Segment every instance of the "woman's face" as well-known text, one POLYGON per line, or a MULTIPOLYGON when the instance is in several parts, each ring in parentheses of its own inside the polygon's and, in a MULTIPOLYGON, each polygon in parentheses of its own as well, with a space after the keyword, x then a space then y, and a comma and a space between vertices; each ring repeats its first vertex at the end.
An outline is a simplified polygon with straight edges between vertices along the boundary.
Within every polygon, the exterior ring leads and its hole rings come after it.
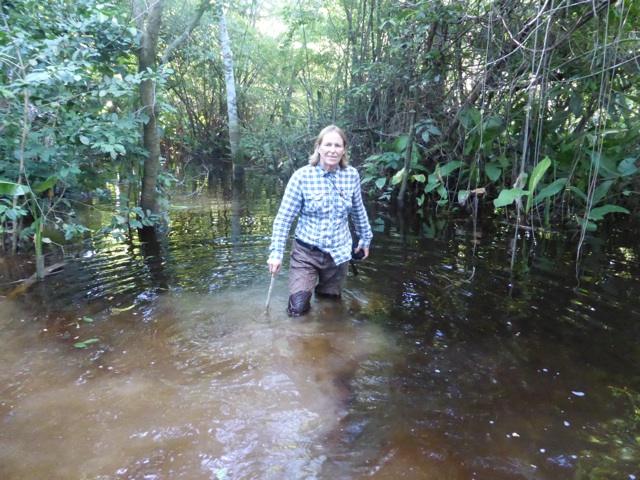
POLYGON ((340 134, 336 132, 328 132, 323 138, 317 150, 320 155, 320 166, 326 171, 334 171, 338 166, 341 159, 345 152, 345 147, 344 142, 340 134))

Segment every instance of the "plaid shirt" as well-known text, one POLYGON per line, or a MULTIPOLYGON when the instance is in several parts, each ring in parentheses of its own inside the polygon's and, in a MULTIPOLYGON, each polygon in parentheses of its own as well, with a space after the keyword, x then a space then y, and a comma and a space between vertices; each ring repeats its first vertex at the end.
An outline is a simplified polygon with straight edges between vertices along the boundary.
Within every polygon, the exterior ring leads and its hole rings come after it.
POLYGON ((339 167, 334 172, 327 172, 318 165, 307 165, 295 171, 288 183, 277 215, 274 221, 272 239, 270 247, 270 259, 282 260, 287 239, 294 217, 299 216, 295 232, 295 237, 308 244, 316 246, 331 256, 336 264, 341 264, 351 259, 352 240, 347 219, 350 213, 360 241, 360 246, 368 248, 373 236, 362 200, 360 178, 357 170, 349 165, 345 170, 339 167))

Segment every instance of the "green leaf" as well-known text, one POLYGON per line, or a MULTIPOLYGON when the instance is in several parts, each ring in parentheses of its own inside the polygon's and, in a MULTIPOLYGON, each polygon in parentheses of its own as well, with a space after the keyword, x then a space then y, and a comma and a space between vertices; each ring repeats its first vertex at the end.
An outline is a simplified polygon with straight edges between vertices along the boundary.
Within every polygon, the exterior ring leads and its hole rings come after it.
POLYGON ((560 178, 555 181, 549 185, 543 188, 539 193, 533 200, 534 205, 538 205, 541 201, 558 193, 563 189, 568 179, 566 178, 560 178))
POLYGON ((56 175, 52 175, 42 182, 38 183, 33 186, 33 191, 37 193, 40 193, 53 187, 54 187, 57 182, 58 179, 56 175))
POLYGON ((493 162, 485 165, 485 172, 487 176, 490 180, 495 182, 496 181, 500 178, 502 171, 502 169, 500 165, 493 162))
POLYGON ((636 158, 626 158, 620 162, 617 167, 617 171, 623 176, 629 176, 635 174, 639 169, 635 166, 636 158))
POLYGON ((38 72, 34 72, 27 75, 26 76, 24 80, 27 83, 39 83, 44 82, 50 79, 51 77, 49 73, 45 71, 42 71, 38 72))
POLYGON ((544 175, 551 164, 551 159, 547 156, 540 162, 536 165, 529 179, 529 185, 528 185, 530 194, 529 194, 526 205, 525 212, 529 212, 531 205, 532 199, 532 195, 537 187, 537 185, 544 175))
POLYGON ((615 205, 608 204, 606 205, 594 208, 589 212, 589 219, 596 220, 594 221, 602 220, 606 214, 613 213, 621 213, 630 214, 630 211, 622 207, 615 205))
POLYGON ((19 184, 12 182, 0 180, 0 194, 9 195, 27 195, 31 191, 29 187, 25 185, 19 184))
POLYGON ((90 140, 87 136, 83 135, 80 135, 79 138, 82 144, 86 145, 90 145, 91 141, 90 140))
POLYGON ((445 164, 440 167, 440 173, 442 177, 448 176, 449 175, 454 171, 466 165, 465 164, 465 163, 461 161, 452 161, 445 164))
POLYGON ((512 189, 505 189, 501 191, 497 199, 494 200, 494 207, 501 207, 512 204, 515 201, 519 199, 524 195, 528 195, 530 193, 517 187, 512 189))
POLYGON ((606 195, 613 184, 613 180, 607 180, 601 184, 595 189, 592 200, 592 205, 596 205, 602 201, 606 195))
POLYGON ((78 342, 74 344, 74 347, 79 348, 86 348, 88 345, 93 344, 100 342, 100 340, 96 338, 92 338, 81 342, 78 342))
POLYGON ((413 180, 418 182, 423 183, 426 181, 426 176, 423 174, 416 174, 418 175, 413 175, 412 178, 413 180))
POLYGON ((408 145, 408 141, 409 139, 408 135, 402 135, 396 139, 392 147, 393 152, 399 154, 403 153, 406 149, 408 145))
POLYGON ((382 189, 385 185, 387 180, 386 177, 381 177, 376 180, 375 184, 378 189, 382 189))
POLYGON ((587 202, 587 198, 584 192, 581 191, 578 187, 574 186, 569 186, 568 189, 578 195, 585 203, 587 202))
POLYGON ((396 185, 402 181, 404 177, 405 173, 405 168, 403 168, 397 172, 392 178, 390 184, 392 186, 396 185))

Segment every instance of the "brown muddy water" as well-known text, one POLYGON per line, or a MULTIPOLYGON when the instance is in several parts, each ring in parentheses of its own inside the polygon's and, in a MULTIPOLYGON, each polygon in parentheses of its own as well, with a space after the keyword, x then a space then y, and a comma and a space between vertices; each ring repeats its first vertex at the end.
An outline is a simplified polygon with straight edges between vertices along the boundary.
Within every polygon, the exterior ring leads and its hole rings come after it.
MULTIPOLYGON (((65 269, 17 296, 0 298, 0 479, 34 479, 397 479, 640 479, 640 351, 640 290, 637 236, 622 230, 588 238, 579 268, 575 259, 576 239, 567 234, 542 236, 522 230, 513 247, 514 231, 509 225, 474 226, 469 220, 402 222, 395 216, 369 206, 376 235, 369 260, 360 264, 358 277, 350 274, 343 302, 314 300, 312 313, 300 320, 286 317, 286 269, 277 278, 268 315, 264 310, 270 280, 265 263, 271 226, 283 187, 269 178, 250 175, 243 188, 220 179, 205 194, 173 198, 172 227, 155 250, 141 244, 125 245, 102 239, 87 240, 80 248, 68 249, 65 269)), ((24 260, 1 259, 0 293, 5 295, 32 270, 24 260)), ((98 227, 109 216, 96 210, 84 213, 84 222, 98 227)))

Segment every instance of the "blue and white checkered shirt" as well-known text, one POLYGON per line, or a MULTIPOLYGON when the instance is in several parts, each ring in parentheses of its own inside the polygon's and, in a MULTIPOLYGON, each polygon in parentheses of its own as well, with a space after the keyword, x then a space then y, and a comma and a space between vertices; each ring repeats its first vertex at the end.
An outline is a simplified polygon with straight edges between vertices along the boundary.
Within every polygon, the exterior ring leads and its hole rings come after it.
POLYGON ((294 218, 299 217, 295 232, 295 237, 306 243, 317 247, 329 254, 338 265, 351 259, 352 240, 347 219, 350 213, 357 234, 360 238, 360 246, 368 248, 373 236, 362 200, 360 177, 357 170, 349 165, 345 169, 338 167, 334 172, 327 172, 318 165, 307 165, 295 171, 288 183, 278 212, 274 221, 272 239, 270 247, 270 259, 282 260, 288 235, 294 218))

